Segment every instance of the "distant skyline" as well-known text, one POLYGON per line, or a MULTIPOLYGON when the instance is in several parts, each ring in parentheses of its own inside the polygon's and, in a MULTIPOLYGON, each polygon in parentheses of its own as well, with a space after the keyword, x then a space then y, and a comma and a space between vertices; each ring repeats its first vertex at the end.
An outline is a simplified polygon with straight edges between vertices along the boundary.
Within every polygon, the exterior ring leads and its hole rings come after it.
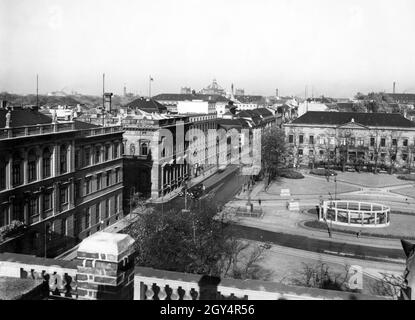
POLYGON ((308 97, 314 92, 314 96, 352 97, 356 92, 392 91, 392 84, 395 80, 397 92, 415 92, 415 44, 413 40, 415 0, 388 1, 384 0, 209 0, 153 0, 149 1, 123 0, 114 1, 100 0, 71 1, 67 0, 0 0, 0 91, 23 94, 36 93, 36 74, 39 74, 39 94, 62 90, 69 92, 75 91, 85 94, 100 95, 102 91, 102 74, 106 73, 106 90, 121 95, 125 83, 128 92, 147 96, 149 74, 153 77, 152 94, 179 92, 184 85, 198 91, 215 80, 229 92, 233 82, 235 88, 244 88, 246 94, 274 95, 277 87, 281 95, 304 95, 308 85, 308 97))

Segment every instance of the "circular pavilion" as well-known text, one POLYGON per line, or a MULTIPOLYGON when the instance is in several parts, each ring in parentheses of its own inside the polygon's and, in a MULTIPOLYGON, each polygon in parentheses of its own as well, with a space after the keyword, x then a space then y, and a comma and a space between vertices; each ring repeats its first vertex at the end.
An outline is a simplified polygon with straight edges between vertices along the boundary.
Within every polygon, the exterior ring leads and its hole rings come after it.
POLYGON ((390 225, 390 207, 381 204, 348 200, 337 200, 331 201, 323 201, 319 211, 319 220, 329 222, 333 224, 360 227, 384 227, 390 225))

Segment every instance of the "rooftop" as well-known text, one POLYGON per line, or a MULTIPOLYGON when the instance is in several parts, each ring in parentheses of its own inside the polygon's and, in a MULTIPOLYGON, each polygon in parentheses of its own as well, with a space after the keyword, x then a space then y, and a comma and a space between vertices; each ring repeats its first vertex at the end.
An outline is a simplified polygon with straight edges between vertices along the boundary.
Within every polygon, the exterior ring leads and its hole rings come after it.
POLYGON ((144 111, 148 113, 163 113, 167 112, 167 108, 163 105, 161 104, 153 98, 151 99, 141 97, 141 98, 136 99, 126 105, 124 105, 128 108, 135 109, 139 109, 144 111))
POLYGON ((350 122, 354 119, 354 122, 365 126, 380 127, 392 127, 411 128, 415 128, 415 123, 407 119, 400 114, 392 113, 368 113, 346 112, 336 112, 314 111, 310 111, 293 121, 292 124, 310 124, 333 125, 339 126, 350 122))
POLYGON ((40 287, 44 281, 40 280, 26 279, 7 277, 0 277, 0 300, 9 300, 32 299, 41 299, 39 286, 40 287))
POLYGON ((185 101, 198 100, 214 102, 229 102, 229 100, 223 96, 214 94, 210 95, 206 94, 182 94, 170 93, 166 93, 164 94, 160 94, 153 97, 153 99, 160 101, 185 101))

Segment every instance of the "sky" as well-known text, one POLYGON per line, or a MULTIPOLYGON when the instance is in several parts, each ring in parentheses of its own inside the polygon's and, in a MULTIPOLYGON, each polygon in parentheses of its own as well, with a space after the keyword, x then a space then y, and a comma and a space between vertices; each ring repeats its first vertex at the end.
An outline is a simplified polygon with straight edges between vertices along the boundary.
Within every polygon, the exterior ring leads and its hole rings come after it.
POLYGON ((308 96, 352 97, 356 92, 383 91, 391 92, 394 80, 398 92, 415 92, 415 18, 415 1, 411 0, 226 0, 116 0, 0 0, 0 90, 21 94, 36 93, 36 74, 39 74, 39 92, 43 94, 55 90, 74 91, 97 95, 102 93, 102 73, 106 74, 106 90, 121 95, 125 84, 129 92, 148 95, 149 75, 154 78, 151 93, 178 93, 183 85, 199 90, 215 80, 228 91, 233 83, 235 88, 244 88, 246 94, 274 95, 277 87, 281 95, 305 95, 306 87, 308 96))

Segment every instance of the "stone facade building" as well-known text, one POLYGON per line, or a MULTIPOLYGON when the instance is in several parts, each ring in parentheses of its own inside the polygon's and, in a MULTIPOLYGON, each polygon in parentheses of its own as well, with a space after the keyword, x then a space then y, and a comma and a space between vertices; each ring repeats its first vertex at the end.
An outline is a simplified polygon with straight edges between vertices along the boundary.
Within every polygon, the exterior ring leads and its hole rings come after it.
POLYGON ((289 152, 289 162, 295 166, 306 166, 313 162, 332 162, 352 164, 360 161, 366 164, 406 167, 413 166, 415 158, 415 123, 398 114, 374 113, 334 112, 307 112, 307 113, 293 121, 284 125, 289 152))
POLYGON ((22 236, 1 245, 1 250, 27 252, 31 254, 52 256, 72 246, 84 238, 117 220, 123 215, 122 205, 122 132, 120 127, 101 127, 77 121, 59 122, 34 110, 15 109, 11 110, 0 109, 0 227, 8 225, 13 221, 22 221, 28 227, 22 236))

